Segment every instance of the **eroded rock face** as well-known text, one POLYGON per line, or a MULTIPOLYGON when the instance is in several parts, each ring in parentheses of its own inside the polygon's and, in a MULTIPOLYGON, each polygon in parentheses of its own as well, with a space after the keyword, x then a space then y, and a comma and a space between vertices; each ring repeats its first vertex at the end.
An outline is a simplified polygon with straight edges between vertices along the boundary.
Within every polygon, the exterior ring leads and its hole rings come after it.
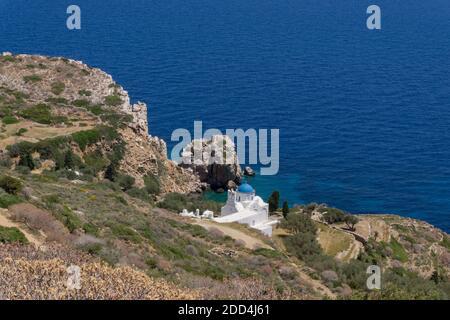
POLYGON ((192 169, 199 177, 201 182, 207 183, 213 190, 226 189, 230 181, 239 184, 242 177, 242 173, 238 158, 235 150, 235 146, 232 140, 228 136, 216 135, 209 139, 195 140, 185 147, 182 154, 182 167, 192 169))
MULTIPOLYGON (((149 135, 148 120, 148 109, 146 103, 140 102, 133 105, 127 91, 113 80, 112 76, 97 68, 92 68, 80 61, 70 59, 32 55, 13 55, 4 52, 3 56, 9 56, 8 61, 0 61, 0 84, 9 90, 13 90, 27 97, 26 103, 31 106, 40 103, 47 104, 55 115, 78 119, 79 123, 83 122, 89 126, 76 128, 72 130, 68 129, 66 133, 91 129, 98 125, 108 125, 101 117, 91 113, 87 110, 86 106, 100 106, 104 110, 114 110, 119 115, 128 115, 130 119, 125 127, 117 130, 125 144, 125 154, 121 161, 119 170, 134 177, 138 186, 143 187, 143 176, 150 174, 157 176, 163 193, 172 192, 188 193, 200 191, 202 186, 198 177, 191 171, 180 167, 167 158, 167 145, 162 139, 149 135), (55 92, 55 84, 62 90, 55 92), (32 77, 33 81, 26 81, 27 77, 32 77)), ((79 150, 77 145, 71 147, 77 156, 83 157, 84 153, 100 150, 102 154, 114 148, 115 144, 106 144, 98 141, 95 145, 88 146, 85 151, 79 150)), ((54 127, 62 126, 67 127, 66 123, 50 125, 54 127)), ((51 127, 33 123, 33 126, 51 127)), ((0 156, 5 151, 0 147, 0 156)))

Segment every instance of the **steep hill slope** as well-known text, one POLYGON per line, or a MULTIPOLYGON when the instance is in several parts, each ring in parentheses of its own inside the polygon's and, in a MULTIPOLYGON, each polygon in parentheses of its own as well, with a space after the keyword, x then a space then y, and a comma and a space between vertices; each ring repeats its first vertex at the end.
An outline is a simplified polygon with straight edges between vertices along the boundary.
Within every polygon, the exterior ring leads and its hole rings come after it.
POLYGON ((3 154, 8 146, 15 164, 19 164, 20 158, 27 151, 32 152, 37 163, 50 159, 58 166, 64 155, 54 149, 72 150, 90 170, 89 174, 100 177, 111 163, 120 171, 134 178, 137 187, 145 186, 143 177, 150 176, 158 181, 162 192, 177 192, 186 193, 200 191, 200 183, 197 177, 188 171, 177 166, 167 159, 167 150, 163 140, 148 135, 147 107, 144 103, 131 104, 128 94, 123 88, 113 81, 111 76, 98 69, 91 68, 80 62, 61 58, 51 58, 40 56, 19 55, 15 56, 5 55, 0 58, 0 115, 3 121, 0 133, 0 144, 3 154))
POLYGON ((284 218, 271 239, 241 225, 225 225, 183 218, 176 214, 182 210, 209 209, 218 213, 221 204, 206 200, 198 192, 202 187, 199 178, 190 170, 181 168, 168 159, 165 142, 148 134, 146 104, 131 104, 127 92, 106 73, 72 60, 26 55, 3 55, 0 62, 0 298, 41 298, 166 299, 179 298, 290 299, 352 298, 373 299, 406 298, 450 298, 450 239, 447 234, 423 222, 394 216, 370 215, 362 216, 352 224, 347 215, 337 209, 315 204, 293 208, 284 218), (367 291, 367 267, 374 264, 383 268, 383 291, 367 291), (66 288, 67 266, 77 264, 82 270, 82 288, 74 292, 66 288), (37 287, 43 281, 48 285, 42 288, 37 287))

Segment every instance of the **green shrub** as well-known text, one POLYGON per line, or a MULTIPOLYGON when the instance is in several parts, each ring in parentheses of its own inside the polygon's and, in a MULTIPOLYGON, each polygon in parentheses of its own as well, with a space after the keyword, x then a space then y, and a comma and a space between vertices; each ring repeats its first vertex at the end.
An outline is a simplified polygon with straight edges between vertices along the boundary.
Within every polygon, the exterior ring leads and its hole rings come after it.
POLYGON ((178 193, 170 193, 165 196, 163 201, 159 203, 158 204, 159 207, 167 209, 176 212, 180 212, 187 207, 188 201, 188 200, 186 196, 178 193))
POLYGON ((9 194, 5 192, 0 189, 0 208, 7 208, 12 205, 22 202, 20 198, 18 196, 9 194))
POLYGON ((5 55, 7 56, 1 56, 0 59, 2 62, 15 62, 16 60, 16 58, 11 55, 5 55))
POLYGON ((42 103, 34 106, 21 111, 20 114, 22 117, 42 124, 53 124, 65 122, 68 123, 68 118, 61 116, 52 116, 51 108, 47 105, 42 103))
POLYGON ((20 159, 18 165, 22 167, 27 167, 31 170, 34 170, 35 168, 35 163, 33 158, 30 152, 24 152, 20 155, 20 159))
POLYGON ((32 82, 33 83, 39 82, 43 79, 40 76, 36 75, 31 75, 27 76, 24 76, 23 79, 26 83, 32 82))
POLYGON ((123 191, 126 191, 132 188, 135 182, 135 178, 131 176, 127 175, 121 174, 115 180, 121 187, 123 191))
POLYGON ((100 140, 101 136, 99 131, 95 129, 91 129, 93 130, 82 131, 76 132, 72 134, 72 137, 75 142, 79 145, 80 149, 84 151, 88 145, 94 144, 95 143, 100 140))
POLYGON ((151 194, 159 194, 160 192, 160 183, 157 177, 153 175, 148 175, 144 177, 144 181, 145 187, 148 193, 151 194))
POLYGON ((139 243, 141 240, 139 234, 129 227, 122 224, 116 223, 112 224, 109 225, 109 226, 113 234, 114 235, 120 239, 125 240, 127 240, 135 243, 139 243))
POLYGON ((68 230, 72 233, 73 232, 77 229, 82 227, 82 222, 80 218, 68 207, 64 205, 60 208, 56 209, 55 214, 56 218, 65 225, 68 230))
POLYGON ((51 92, 56 95, 60 95, 65 89, 65 84, 62 82, 58 81, 53 83, 52 82, 51 88, 51 92))
POLYGON ((98 172, 102 171, 108 166, 109 162, 101 153, 100 151, 96 151, 89 153, 83 157, 85 158, 84 159, 85 163, 89 168, 91 168, 93 172, 92 172, 95 176, 98 172))
POLYGON ((16 117, 9 115, 7 116, 6 116, 2 118, 2 122, 6 125, 14 124, 19 122, 19 121, 16 117))
POLYGON ((0 226, 0 243, 18 243, 25 244, 29 243, 25 236, 19 229, 15 227, 10 227, 12 228, 0 226))
POLYGON ((79 95, 84 96, 91 96, 92 92, 88 90, 79 90, 79 95))
POLYGON ((90 234, 96 236, 98 236, 99 230, 96 226, 90 223, 85 223, 83 226, 83 231, 84 229, 85 233, 90 234))
POLYGON ((408 255, 406 251, 402 245, 394 238, 392 238, 389 244, 393 252, 393 258, 400 261, 401 262, 407 262, 408 260, 408 255))
POLYGON ((283 204, 282 209, 283 217, 286 218, 290 210, 289 211, 289 206, 287 201, 284 201, 283 204))
POLYGON ((127 194, 132 197, 135 198, 142 200, 146 202, 150 201, 151 199, 149 196, 147 191, 143 188, 142 189, 133 187, 126 191, 127 194))
POLYGON ((10 157, 8 156, 3 156, 5 157, 0 157, 0 166, 3 167, 9 168, 11 167, 13 163, 10 157))
POLYGON ((105 104, 109 106, 117 106, 123 103, 122 99, 117 95, 112 95, 105 97, 105 104))
POLYGON ((126 114, 121 114, 114 112, 105 112, 102 110, 103 114, 101 116, 102 121, 109 123, 112 126, 116 128, 122 127, 124 125, 131 122, 133 119, 132 115, 126 114))
POLYGON ((22 189, 23 185, 21 181, 13 177, 5 175, 1 176, 0 177, 0 187, 8 193, 13 195, 17 195, 22 189))
POLYGON ((448 249, 449 251, 450 249, 450 237, 448 235, 444 235, 443 239, 440 244, 444 247, 448 249))
POLYGON ((194 211, 198 208, 201 212, 208 209, 214 212, 220 212, 221 203, 210 200, 206 200, 202 198, 195 195, 185 195, 177 193, 170 193, 165 195, 163 201, 159 202, 158 205, 159 207, 170 210, 175 212, 179 212, 186 208, 189 211, 194 211))
POLYGON ((80 108, 86 108, 90 105, 90 101, 85 99, 80 99, 73 101, 73 105, 80 108))
POLYGON ((90 105, 90 106, 86 108, 89 111, 93 114, 96 115, 100 115, 104 113, 104 111, 101 105, 90 105))
POLYGON ((253 251, 254 254, 263 256, 269 258, 278 258, 282 257, 282 254, 278 251, 270 249, 262 248, 258 248, 253 251))
POLYGON ((128 205, 128 201, 127 203, 126 199, 119 195, 115 195, 114 197, 117 201, 126 206, 128 205))
POLYGON ((307 260, 313 256, 321 254, 322 252, 321 248, 317 240, 316 235, 317 229, 313 222, 308 215, 301 213, 290 213, 280 226, 288 230, 293 234, 284 239, 288 251, 297 257, 303 260, 307 260))
POLYGON ((337 223, 344 221, 346 214, 341 210, 334 208, 326 208, 322 210, 326 213, 323 214, 323 219, 325 222, 330 224, 337 223))
POLYGON ((102 244, 98 243, 91 243, 87 244, 80 246, 80 249, 92 255, 99 255, 101 252, 103 248, 102 244))
POLYGON ((21 128, 14 134, 17 136, 21 136, 29 130, 25 128, 21 128))
POLYGON ((50 97, 46 99, 46 102, 58 105, 68 105, 68 100, 62 97, 50 97))
MULTIPOLYGON (((89 130, 76 132, 71 135, 72 139, 79 145, 80 149, 84 151, 87 146, 95 143, 99 141, 103 138, 107 141, 111 142, 112 141, 120 138, 119 134, 114 128, 106 126, 99 126, 99 127, 89 130)), ((116 154, 118 152, 124 152, 123 147, 119 145, 114 148, 113 154, 116 154)))
POLYGON ((19 174, 26 175, 30 174, 31 170, 28 166, 22 166, 18 165, 15 167, 15 171, 19 173, 19 174))

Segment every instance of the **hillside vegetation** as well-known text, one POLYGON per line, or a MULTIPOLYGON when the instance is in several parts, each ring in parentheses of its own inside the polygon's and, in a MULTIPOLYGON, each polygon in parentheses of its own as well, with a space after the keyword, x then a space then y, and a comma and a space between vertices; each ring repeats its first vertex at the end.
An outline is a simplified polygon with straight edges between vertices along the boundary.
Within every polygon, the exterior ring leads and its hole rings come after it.
POLYGON ((219 225, 210 221, 196 221, 178 216, 180 210, 208 209, 219 213, 221 204, 206 200, 198 192, 202 187, 193 172, 178 167, 166 157, 165 143, 157 138, 148 136, 146 107, 142 104, 130 105, 127 93, 106 74, 81 63, 61 58, 20 55, 0 58, 0 298, 15 299, 315 299, 333 298, 362 299, 428 298, 449 299, 450 238, 447 234, 423 222, 392 216, 352 216, 337 209, 315 204, 284 209, 280 224, 270 239, 242 225, 231 224, 219 225), (382 291, 366 290, 367 266, 378 264, 383 270, 382 291), (81 268, 81 290, 67 289, 67 269, 72 264, 81 268))

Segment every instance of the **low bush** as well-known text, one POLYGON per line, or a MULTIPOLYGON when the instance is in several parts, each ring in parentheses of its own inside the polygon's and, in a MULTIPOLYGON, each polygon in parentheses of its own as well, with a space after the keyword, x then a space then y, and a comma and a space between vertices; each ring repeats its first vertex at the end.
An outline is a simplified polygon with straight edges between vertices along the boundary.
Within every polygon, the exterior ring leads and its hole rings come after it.
POLYGON ((82 108, 88 108, 86 107, 90 106, 90 101, 86 99, 80 99, 73 101, 72 104, 77 107, 82 108))
POLYGON ((450 236, 446 235, 444 235, 443 239, 440 244, 444 247, 448 249, 449 251, 450 249, 450 236))
POLYGON ((139 188, 133 187, 126 191, 126 193, 130 196, 147 202, 151 200, 151 199, 147 191, 143 188, 139 188))
POLYGON ((407 262, 408 260, 408 255, 406 251, 402 245, 394 238, 392 238, 389 244, 389 245, 392 250, 392 257, 395 259, 400 261, 401 262, 407 262))
POLYGON ((85 150, 87 146, 95 143, 100 140, 101 136, 99 131, 95 129, 90 130, 82 131, 81 131, 73 133, 72 136, 73 140, 78 144, 81 150, 85 150))
MULTIPOLYGON (((114 128, 106 126, 99 126, 99 127, 89 130, 76 132, 71 135, 73 140, 78 144, 80 148, 84 151, 87 146, 95 143, 103 139, 109 142, 120 138, 119 134, 114 128)), ((121 149, 121 146, 115 146, 118 148, 114 148, 114 152, 119 152, 115 149, 121 149)))
POLYGON ((7 115, 2 118, 2 122, 6 125, 14 124, 19 122, 19 120, 15 117, 11 115, 7 115))
POLYGON ((25 236, 19 229, 15 227, 10 227, 12 228, 0 226, 0 243, 16 243, 27 244, 28 242, 27 238, 25 236))
POLYGON ((79 90, 79 95, 84 96, 91 96, 92 92, 88 90, 86 90, 82 89, 84 90, 79 90))
POLYGON ((124 174, 120 174, 115 180, 115 182, 119 184, 123 191, 125 191, 130 190, 133 186, 135 182, 135 178, 131 176, 124 174))
POLYGON ((215 212, 220 212, 221 203, 210 200, 206 200, 201 197, 194 195, 185 195, 177 193, 168 193, 164 198, 158 205, 159 207, 167 209, 176 212, 180 212, 184 209, 187 209, 189 211, 194 211, 198 209, 202 212, 208 210, 215 212))
POLYGON ((148 193, 151 194, 159 194, 160 192, 160 185, 159 181, 157 177, 153 175, 148 175, 144 177, 144 179, 145 187, 148 193))
POLYGON ((67 117, 61 116, 53 116, 51 109, 48 105, 41 103, 29 108, 25 109, 20 112, 20 115, 24 118, 43 124, 56 124, 66 122, 64 123, 69 123, 67 117))
POLYGON ((21 136, 29 130, 25 128, 21 128, 14 134, 17 136, 21 136))
POLYGON ((0 189, 0 208, 7 208, 10 206, 21 202, 21 200, 18 196, 9 194, 0 189))
POLYGON ((113 235, 123 240, 127 240, 135 243, 139 243, 141 240, 139 234, 129 227, 122 224, 116 223, 111 223, 109 226, 113 235))
POLYGON ((17 195, 22 189, 23 185, 21 181, 13 177, 5 175, 1 176, 0 177, 0 187, 8 193, 13 195, 17 195))
POLYGON ((308 215, 301 213, 290 213, 280 226, 290 231, 293 234, 288 236, 284 239, 287 248, 290 253, 303 260, 306 260, 314 256, 323 253, 317 240, 316 235, 317 229, 313 222, 308 215))
POLYGON ((51 92, 56 95, 60 95, 65 89, 65 84, 62 82, 58 81, 53 83, 52 82, 51 88, 51 92))
POLYGON ((36 75, 30 75, 28 76, 24 76, 23 79, 26 83, 36 83, 41 81, 43 79, 40 76, 36 75))
POLYGON ((344 221, 344 219, 346 215, 343 211, 335 208, 324 208, 323 211, 323 219, 326 223, 330 224, 337 223, 344 221))
POLYGON ((105 97, 105 104, 109 106, 117 106, 123 103, 122 99, 117 95, 110 95, 105 97))

